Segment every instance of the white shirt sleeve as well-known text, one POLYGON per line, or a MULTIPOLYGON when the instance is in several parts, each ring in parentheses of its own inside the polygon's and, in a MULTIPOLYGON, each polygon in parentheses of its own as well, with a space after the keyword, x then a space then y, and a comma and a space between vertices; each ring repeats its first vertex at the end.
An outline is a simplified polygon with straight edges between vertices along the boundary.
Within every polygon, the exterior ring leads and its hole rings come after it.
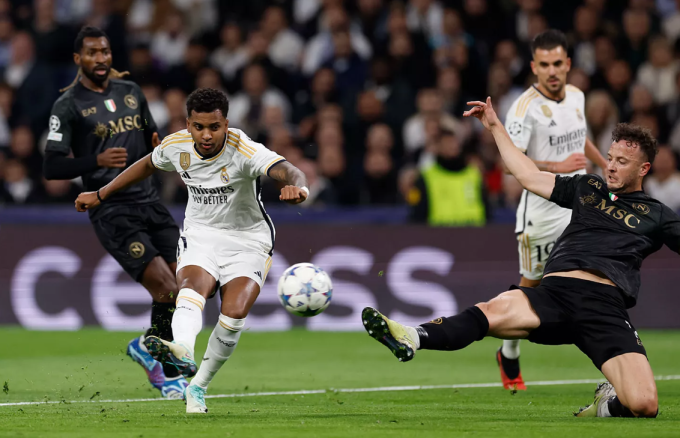
POLYGON ((167 145, 165 139, 162 144, 154 148, 151 157, 152 163, 154 167, 161 170, 170 172, 176 170, 171 160, 170 153, 171 155, 171 146, 166 147, 167 145))
POLYGON ((239 142, 241 143, 242 149, 246 154, 244 169, 247 174, 254 178, 264 175, 268 175, 269 170, 276 164, 285 161, 285 158, 270 150, 265 146, 250 139, 246 134, 241 132, 239 142))
POLYGON ((534 121, 530 113, 529 109, 531 102, 520 96, 512 105, 506 116, 505 127, 516 147, 526 153, 533 129, 534 121))

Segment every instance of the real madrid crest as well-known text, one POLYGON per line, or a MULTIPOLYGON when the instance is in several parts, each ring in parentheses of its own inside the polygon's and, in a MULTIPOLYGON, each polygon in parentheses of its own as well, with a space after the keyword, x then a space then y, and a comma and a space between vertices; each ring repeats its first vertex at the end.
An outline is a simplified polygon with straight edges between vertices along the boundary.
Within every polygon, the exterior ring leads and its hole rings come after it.
POLYGON ((133 96, 133 95, 129 94, 124 97, 124 101, 126 105, 127 106, 132 109, 137 109, 138 105, 137 99, 133 96))
POLYGON ((548 106, 544 104, 545 105, 541 105, 541 109, 543 113, 546 117, 552 117, 553 114, 551 110, 548 106))
POLYGON ((584 118, 580 110, 577 107, 576 112, 577 116, 579 120, 583 121, 584 119, 584 118))
POLYGON ((224 184, 228 184, 229 180, 229 176, 226 169, 226 166, 222 168, 220 178, 221 176, 221 180, 224 184))
POLYGON ((180 155, 180 165, 183 170, 187 170, 189 168, 191 159, 191 155, 187 152, 181 152, 180 155))

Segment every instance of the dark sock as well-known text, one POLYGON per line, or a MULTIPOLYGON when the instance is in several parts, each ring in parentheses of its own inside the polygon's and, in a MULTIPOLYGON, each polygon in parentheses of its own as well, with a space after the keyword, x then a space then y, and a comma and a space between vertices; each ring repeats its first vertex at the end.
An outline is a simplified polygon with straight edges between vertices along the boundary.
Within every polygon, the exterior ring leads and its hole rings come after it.
POLYGON ((420 337, 420 349, 441 350, 449 351, 462 349, 474 342, 484 338, 488 332, 489 324, 485 315, 478 307, 473 306, 454 316, 443 318, 438 318, 437 320, 420 325, 417 329, 420 337))
POLYGON ((156 336, 164 340, 169 341, 173 341, 172 326, 171 328, 172 319, 175 308, 175 303, 166 303, 152 302, 151 323, 151 327, 146 331, 146 336, 156 336))
POLYGON ((609 413, 610 413, 612 417, 634 417, 633 413, 626 407, 620 403, 618 396, 616 396, 611 399, 608 402, 609 413))
POLYGON ((509 359, 505 357, 502 353, 502 348, 499 352, 502 368, 506 375, 510 379, 514 379, 518 377, 520 372, 519 359, 509 359))
MULTIPOLYGON (((175 303, 162 303, 153 301, 152 305, 151 326, 144 335, 147 336, 156 336, 167 341, 172 341, 173 337, 171 324, 172 322, 172 318, 175 308, 175 303)), ((177 377, 180 375, 176 367, 169 364, 163 364, 163 371, 166 377, 171 378, 177 377)))

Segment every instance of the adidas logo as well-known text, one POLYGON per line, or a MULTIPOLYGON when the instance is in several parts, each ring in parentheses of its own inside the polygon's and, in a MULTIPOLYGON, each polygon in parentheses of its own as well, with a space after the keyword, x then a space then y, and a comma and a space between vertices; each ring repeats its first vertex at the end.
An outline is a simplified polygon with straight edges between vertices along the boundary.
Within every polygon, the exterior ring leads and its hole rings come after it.
POLYGON ((181 178, 186 179, 192 179, 188 173, 189 172, 184 172, 182 173, 181 174, 181 178))
POLYGON ((236 342, 229 341, 225 341, 220 338, 221 337, 216 337, 217 341, 228 347, 234 347, 236 344, 236 342))
POLYGON ((551 124, 550 122, 549 127, 553 127, 557 126, 556 122, 553 120, 551 120, 551 124))
POLYGON ((257 275, 262 281, 262 275, 261 271, 255 271, 254 274, 257 275))

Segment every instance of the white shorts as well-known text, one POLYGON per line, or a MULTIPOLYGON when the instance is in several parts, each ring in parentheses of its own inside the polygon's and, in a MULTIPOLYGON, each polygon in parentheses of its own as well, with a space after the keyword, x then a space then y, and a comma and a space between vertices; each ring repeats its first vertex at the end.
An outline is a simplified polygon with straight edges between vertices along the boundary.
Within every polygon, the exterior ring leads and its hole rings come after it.
POLYGON ((556 241, 561 235, 570 222, 571 217, 567 216, 564 220, 558 221, 548 224, 540 224, 526 227, 524 232, 517 234, 520 270, 520 274, 524 277, 530 280, 539 280, 543 277, 544 267, 550 253, 556 241))
POLYGON ((267 247, 258 241, 238 237, 220 230, 193 227, 183 231, 178 242, 177 261, 177 271, 186 266, 198 266, 213 276, 221 286, 238 277, 248 277, 262 287, 272 263, 271 255, 267 247))

